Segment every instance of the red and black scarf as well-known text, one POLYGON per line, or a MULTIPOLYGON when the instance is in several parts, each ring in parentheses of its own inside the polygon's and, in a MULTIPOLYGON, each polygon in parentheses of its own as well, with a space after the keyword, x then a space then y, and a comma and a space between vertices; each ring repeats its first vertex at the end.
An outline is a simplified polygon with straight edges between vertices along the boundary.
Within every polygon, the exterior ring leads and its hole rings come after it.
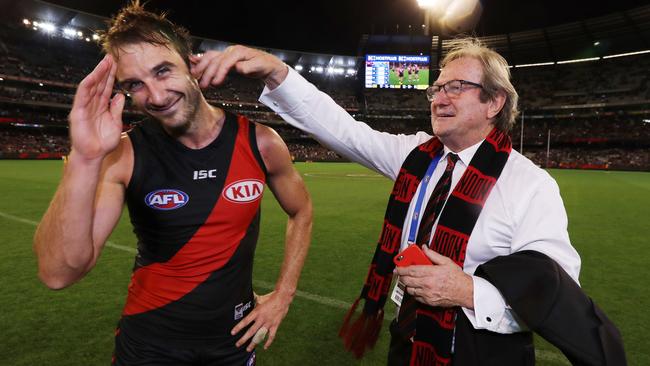
MULTIPOLYGON (((403 163, 390 196, 379 241, 361 294, 347 314, 338 336, 343 338, 346 349, 350 350, 358 358, 362 357, 365 350, 374 347, 383 321, 383 310, 391 284, 394 265, 393 258, 399 253, 403 227, 409 206, 419 184, 432 160, 443 148, 442 143, 434 137, 413 150, 403 163), (361 298, 365 300, 362 312, 357 320, 351 324, 351 319, 361 298)), ((501 173, 511 151, 512 145, 508 134, 494 128, 478 149, 463 175, 450 195, 442 212, 430 248, 441 254, 449 257, 462 268, 464 262, 467 243, 485 202, 501 173)), ((410 365, 450 364, 453 333, 456 308, 441 308, 418 304, 416 329, 410 365)))

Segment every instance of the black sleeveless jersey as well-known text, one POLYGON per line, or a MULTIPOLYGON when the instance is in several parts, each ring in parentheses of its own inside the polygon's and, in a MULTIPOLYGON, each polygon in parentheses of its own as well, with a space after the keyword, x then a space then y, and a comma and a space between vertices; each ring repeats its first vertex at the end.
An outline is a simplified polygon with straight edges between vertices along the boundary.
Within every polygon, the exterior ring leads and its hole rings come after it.
POLYGON ((146 120, 128 132, 134 151, 134 166, 132 178, 126 190, 126 200, 134 230, 138 240, 138 250, 120 328, 142 336, 163 339, 170 342, 213 342, 231 338, 230 331, 253 307, 252 276, 253 257, 259 231, 260 205, 266 179, 265 168, 256 143, 255 126, 244 117, 227 113, 221 132, 211 144, 201 149, 190 149, 168 135, 157 121, 146 120))

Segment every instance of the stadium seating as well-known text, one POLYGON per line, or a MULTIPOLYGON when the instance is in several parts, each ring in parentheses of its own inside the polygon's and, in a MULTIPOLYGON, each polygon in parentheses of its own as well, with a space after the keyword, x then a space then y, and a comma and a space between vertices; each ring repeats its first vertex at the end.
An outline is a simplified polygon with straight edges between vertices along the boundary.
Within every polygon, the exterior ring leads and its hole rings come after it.
MULTIPOLYGON (((512 69, 513 81, 520 94, 520 109, 524 110, 522 143, 521 118, 513 128, 512 135, 515 146, 540 166, 566 168, 638 170, 650 170, 650 123, 644 121, 650 120, 650 55, 637 55, 586 62, 536 67, 516 67, 512 69)), ((94 66, 101 56, 96 43, 52 37, 17 24, 0 24, 0 157, 28 157, 58 156, 68 152, 67 117, 77 84, 94 66)), ((361 81, 354 75, 344 77, 313 73, 302 69, 302 74, 357 118, 366 122, 376 129, 393 133, 413 133, 419 130, 430 131, 429 104, 421 90, 364 89, 361 81)), ((263 86, 261 82, 231 74, 222 86, 205 91, 206 98, 214 104, 275 128, 286 141, 295 160, 306 161, 342 161, 341 157, 321 146, 308 136, 284 123, 280 117, 257 101, 263 86)), ((124 118, 126 126, 145 117, 128 106, 124 118)))

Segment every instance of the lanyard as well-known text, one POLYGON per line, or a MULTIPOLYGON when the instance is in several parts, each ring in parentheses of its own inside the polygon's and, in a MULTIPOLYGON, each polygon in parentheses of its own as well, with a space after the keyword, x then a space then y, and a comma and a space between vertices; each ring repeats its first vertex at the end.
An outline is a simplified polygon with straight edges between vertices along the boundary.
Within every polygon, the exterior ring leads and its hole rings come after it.
POLYGON ((410 245, 415 243, 416 237, 416 233, 419 226, 420 217, 420 213, 425 194, 432 175, 439 161, 443 154, 442 150, 441 153, 437 155, 432 160, 427 170, 425 175, 422 180, 420 186, 420 190, 416 202, 411 221, 410 229, 408 239, 408 244, 410 245))

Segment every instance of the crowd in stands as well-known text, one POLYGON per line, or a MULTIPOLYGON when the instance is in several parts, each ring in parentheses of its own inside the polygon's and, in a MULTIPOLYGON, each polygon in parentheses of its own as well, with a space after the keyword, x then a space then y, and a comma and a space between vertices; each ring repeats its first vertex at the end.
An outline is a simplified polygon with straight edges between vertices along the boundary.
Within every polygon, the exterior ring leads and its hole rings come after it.
POLYGON ((537 165, 547 168, 595 169, 626 170, 647 170, 650 165, 650 151, 646 148, 597 148, 577 149, 573 147, 552 148, 547 155, 546 150, 535 150, 523 153, 537 165))
POLYGON ((10 129, 0 129, 0 146, 2 146, 0 154, 14 154, 29 153, 33 154, 42 153, 58 153, 67 154, 69 151, 69 140, 67 135, 56 134, 45 132, 41 129, 31 127, 29 131, 10 129))
MULTIPOLYGON (((650 170, 650 123, 642 122, 650 119, 650 54, 588 62, 538 67, 512 68, 513 80, 520 95, 520 108, 524 111, 523 150, 537 165, 552 167, 650 170), (550 154, 545 152, 550 142, 550 154)), ((33 126, 65 126, 77 83, 92 69, 101 56, 97 44, 51 37, 24 27, 0 24, 0 153, 68 152, 67 131, 53 133, 33 126), (1 123, 2 118, 20 123, 1 123)), ((408 134, 423 130, 430 132, 430 105, 423 90, 365 89, 361 80, 355 75, 333 75, 313 73, 306 68, 299 72, 329 95, 356 118, 381 131, 408 134)), ((259 81, 231 74, 222 85, 204 90, 205 97, 214 104, 275 128, 287 143, 294 159, 298 161, 341 161, 341 157, 321 146, 306 134, 284 123, 281 117, 257 101, 264 85, 259 81)), ((520 149, 521 118, 511 132, 515 148, 520 149)), ((126 125, 145 117, 128 108, 124 118, 126 125)))

